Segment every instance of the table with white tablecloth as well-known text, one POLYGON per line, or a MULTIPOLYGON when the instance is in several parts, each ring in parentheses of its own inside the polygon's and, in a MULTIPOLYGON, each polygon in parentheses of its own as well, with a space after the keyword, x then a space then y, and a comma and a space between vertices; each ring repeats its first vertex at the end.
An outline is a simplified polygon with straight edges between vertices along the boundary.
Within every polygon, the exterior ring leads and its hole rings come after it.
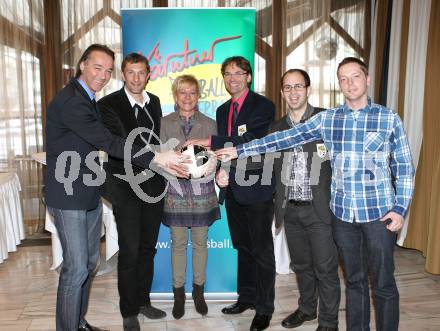
POLYGON ((20 194, 21 188, 19 179, 16 173, 0 173, 0 263, 1 263, 8 258, 8 253, 17 251, 17 247, 25 237, 22 208, 21 207, 20 194))
MULTIPOLYGON (((111 205, 107 200, 102 199, 103 206, 102 221, 102 237, 105 233, 106 238, 105 243, 105 260, 108 261, 117 253, 119 249, 118 244, 118 235, 116 225, 113 214, 112 210, 111 205)), ((52 253, 53 259, 51 269, 53 270, 58 268, 61 264, 63 260, 62 252, 63 253, 57 230, 54 223, 51 215, 46 211, 45 229, 51 233, 52 243, 52 253)))
POLYGON ((288 250, 287 241, 285 235, 284 225, 276 234, 275 225, 275 219, 272 225, 272 229, 274 244, 274 251, 276 266, 276 274, 288 274, 292 272, 290 268, 290 255, 288 250))

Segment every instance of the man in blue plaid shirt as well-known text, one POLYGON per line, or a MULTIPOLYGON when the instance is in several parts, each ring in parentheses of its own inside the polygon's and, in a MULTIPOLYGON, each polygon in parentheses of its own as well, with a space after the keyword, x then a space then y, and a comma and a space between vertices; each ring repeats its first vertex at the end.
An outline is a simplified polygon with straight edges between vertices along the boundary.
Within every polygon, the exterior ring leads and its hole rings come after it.
POLYGON ((413 184, 414 170, 409 146, 402 122, 398 115, 386 107, 372 103, 367 94, 367 88, 370 82, 367 66, 359 59, 350 57, 344 59, 339 65, 337 71, 340 86, 345 98, 345 104, 319 113, 306 122, 288 130, 275 133, 245 144, 220 150, 216 152, 220 159, 240 158, 287 149, 321 138, 330 154, 333 173, 332 177, 330 206, 334 215, 333 226, 334 237, 345 266, 346 286, 346 318, 348 330, 370 330, 370 309, 368 273, 372 276, 373 295, 376 303, 376 330, 390 331, 398 330, 399 318, 399 295, 394 276, 394 247, 397 235, 397 231, 401 229, 413 194, 413 184))

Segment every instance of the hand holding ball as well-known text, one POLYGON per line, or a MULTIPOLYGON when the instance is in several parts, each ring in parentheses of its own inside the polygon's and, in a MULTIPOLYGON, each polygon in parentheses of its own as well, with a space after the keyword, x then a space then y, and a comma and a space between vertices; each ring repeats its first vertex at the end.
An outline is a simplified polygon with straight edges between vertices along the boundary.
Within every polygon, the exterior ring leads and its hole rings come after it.
POLYGON ((191 163, 187 165, 188 171, 192 178, 196 178, 195 179, 204 177, 215 171, 215 166, 217 162, 216 157, 214 153, 209 151, 204 147, 199 145, 189 145, 181 149, 182 154, 189 156, 191 163))

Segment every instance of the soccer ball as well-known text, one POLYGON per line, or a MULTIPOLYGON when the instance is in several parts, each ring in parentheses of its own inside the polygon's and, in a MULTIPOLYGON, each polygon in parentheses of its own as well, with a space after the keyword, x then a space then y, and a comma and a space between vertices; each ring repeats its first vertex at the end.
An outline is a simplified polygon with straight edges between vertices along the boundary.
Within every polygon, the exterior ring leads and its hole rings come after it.
POLYGON ((181 149, 182 154, 189 156, 191 163, 187 163, 188 170, 191 177, 196 179, 204 176, 207 170, 210 163, 208 162, 212 157, 206 148, 202 146, 198 145, 190 145, 185 147, 181 149))

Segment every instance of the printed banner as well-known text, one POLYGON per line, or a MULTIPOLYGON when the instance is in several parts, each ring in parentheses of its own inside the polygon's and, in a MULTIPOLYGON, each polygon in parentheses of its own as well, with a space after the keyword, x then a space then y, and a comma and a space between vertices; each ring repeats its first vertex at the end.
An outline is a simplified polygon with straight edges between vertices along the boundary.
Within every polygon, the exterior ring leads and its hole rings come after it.
MULTIPOLYGON (((157 8, 153 9, 121 9, 123 52, 124 56, 132 51, 144 54, 149 60, 151 68, 151 77, 146 89, 160 98, 164 115, 174 111, 174 102, 171 90, 172 81, 181 74, 192 74, 198 79, 202 89, 202 93, 199 103, 199 111, 214 119, 217 107, 229 99, 229 95, 225 89, 220 70, 221 64, 225 58, 236 55, 241 55, 248 59, 253 67, 255 47, 255 9, 243 8, 188 9, 166 8, 157 8)), ((222 218, 218 220, 210 227, 208 235, 208 257, 205 292, 208 298, 226 298, 236 295, 237 258, 229 234, 225 209, 221 207, 222 218)), ((172 291, 171 244, 169 228, 161 226, 155 261, 155 272, 152 290, 152 297, 168 297, 172 291)), ((192 286, 192 265, 191 242, 188 246, 186 283, 186 291, 190 293, 192 286)))

